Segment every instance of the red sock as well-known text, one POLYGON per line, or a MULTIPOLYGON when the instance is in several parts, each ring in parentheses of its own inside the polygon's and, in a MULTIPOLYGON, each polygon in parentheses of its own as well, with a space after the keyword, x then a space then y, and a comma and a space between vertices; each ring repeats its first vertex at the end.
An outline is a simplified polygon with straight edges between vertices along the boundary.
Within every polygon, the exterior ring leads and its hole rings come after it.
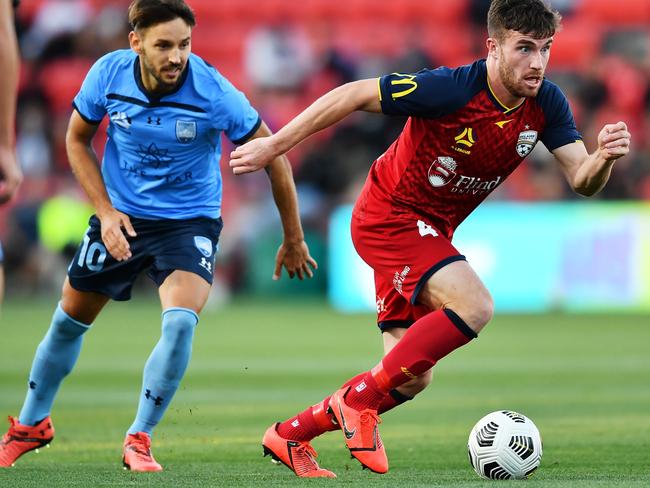
POLYGON ((425 372, 435 365, 437 361, 476 337, 476 333, 454 312, 448 308, 425 315, 412 324, 406 333, 393 349, 386 355, 380 363, 367 373, 357 385, 353 385, 346 395, 346 404, 360 411, 366 408, 377 409, 388 392, 425 372))
POLYGON ((321 430, 312 413, 312 407, 310 407, 297 415, 279 424, 277 428, 277 431, 280 436, 284 438, 299 441, 309 441, 321 433, 321 430))
MULTIPOLYGON (((308 408, 304 411, 293 417, 279 424, 277 430, 280 436, 286 439, 301 441, 308 441, 326 432, 340 429, 334 418, 328 411, 331 396, 328 396, 321 402, 308 408)), ((366 373, 364 372, 348 380, 342 387, 348 386, 358 383, 366 373)))
MULTIPOLYGON (((476 333, 456 314, 451 309, 443 309, 423 316, 412 325, 404 336, 373 370, 355 376, 343 385, 351 387, 345 397, 346 402, 350 407, 360 410, 368 408, 378 410, 384 401, 383 411, 389 410, 400 403, 390 399, 389 392, 393 389, 423 373, 435 365, 437 361, 476 337, 476 333)), ((325 432, 336 428, 327 412, 330 397, 278 425, 278 434, 286 439, 308 441, 325 432)))
POLYGON ((475 332, 454 312, 448 308, 427 314, 416 321, 397 344, 373 370, 374 377, 379 382, 386 384, 390 389, 395 388, 430 369, 439 360, 477 336, 475 332))
POLYGON ((367 371, 356 384, 352 384, 345 397, 345 403, 354 409, 361 410, 368 408, 376 410, 387 395, 391 388, 385 382, 377 381, 377 377, 373 375, 373 371, 367 371))
MULTIPOLYGON (((312 407, 312 413, 322 431, 316 435, 320 435, 323 433, 341 429, 337 423, 335 418, 332 414, 328 412, 329 404, 331 396, 328 396, 322 403, 312 407)), ((386 412, 414 398, 403 394, 393 388, 382 400, 377 409, 379 414, 386 412)), ((350 386, 351 382, 359 381, 367 373, 362 373, 342 386, 350 386)))

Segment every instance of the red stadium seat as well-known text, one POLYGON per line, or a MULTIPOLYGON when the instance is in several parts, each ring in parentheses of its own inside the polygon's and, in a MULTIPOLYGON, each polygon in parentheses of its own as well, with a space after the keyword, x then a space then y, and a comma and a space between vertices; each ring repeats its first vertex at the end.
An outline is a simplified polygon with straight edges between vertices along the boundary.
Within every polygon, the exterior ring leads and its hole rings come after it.
MULTIPOLYGON (((111 0, 109 3, 105 0, 85 0, 94 7, 95 12, 100 12, 104 8, 108 6, 114 7, 126 10, 131 2, 131 0, 111 0)), ((21 4, 22 7, 22 1, 21 4)))
POLYGON ((643 26, 647 27, 650 23, 650 0, 626 0, 622 1, 610 0, 579 0, 576 11, 577 16, 582 19, 587 19, 601 23, 608 26, 624 25, 635 26, 643 26))
POLYGON ((192 51, 203 58, 211 64, 216 64, 224 62, 237 62, 242 63, 242 59, 243 47, 252 27, 243 24, 233 23, 224 23, 211 27, 205 24, 198 24, 192 34, 192 51))
POLYGON ((331 0, 304 0, 303 18, 309 22, 330 22, 340 18, 341 16, 340 12, 342 3, 338 3, 331 0))
POLYGON ((190 3, 196 17, 197 25, 211 26, 215 23, 223 25, 232 22, 241 22, 246 20, 246 11, 247 3, 242 0, 223 0, 213 1, 199 0, 190 3))
POLYGON ((467 23, 467 16, 469 5, 469 0, 409 0, 403 3, 397 2, 393 2, 403 6, 405 19, 412 22, 432 22, 440 25, 459 24, 467 23))
POLYGON ((337 24, 334 28, 333 41, 335 46, 344 52, 360 55, 370 55, 393 56, 399 54, 405 49, 406 44, 400 40, 403 33, 402 28, 396 24, 384 22, 375 22, 371 21, 360 23, 350 21, 337 24))
POLYGON ((22 20, 31 22, 46 0, 22 0, 19 9, 17 9, 16 14, 22 20))
POLYGON ((306 12, 308 8, 307 2, 294 2, 283 0, 266 0, 262 1, 252 0, 246 0, 249 4, 249 16, 257 22, 266 23, 301 23, 306 16, 306 12))
POLYGON ((563 28, 560 32, 556 34, 551 50, 550 67, 553 69, 561 69, 565 68, 578 69, 585 69, 593 60, 597 56, 602 40, 602 29, 600 25, 587 21, 582 21, 578 19, 570 19, 563 22, 563 28))
POLYGON ((452 67, 472 62, 476 57, 473 51, 474 40, 472 31, 466 26, 460 24, 443 26, 427 25, 422 28, 419 42, 420 47, 428 53, 437 64, 452 67))
POLYGON ((92 64, 91 60, 76 58, 64 59, 55 61, 44 66, 40 73, 39 82, 55 113, 60 112, 71 111, 71 105, 74 98, 79 90, 84 79, 92 64))

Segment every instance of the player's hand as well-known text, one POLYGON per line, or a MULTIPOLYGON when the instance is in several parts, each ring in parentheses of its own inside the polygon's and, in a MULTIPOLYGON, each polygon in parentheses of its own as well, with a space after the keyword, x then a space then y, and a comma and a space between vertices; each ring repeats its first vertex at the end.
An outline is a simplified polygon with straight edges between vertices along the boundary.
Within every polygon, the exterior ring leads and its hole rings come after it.
POLYGON ((620 121, 618 123, 605 125, 598 136, 598 149, 605 160, 609 161, 617 159, 629 153, 631 137, 631 135, 628 131, 627 126, 624 122, 620 121))
POLYGON ((317 262, 310 256, 307 244, 302 240, 295 243, 283 242, 279 248, 276 257, 275 267, 273 276, 273 280, 279 280, 281 276, 282 267, 285 267, 291 280, 295 275, 302 281, 305 277, 312 278, 313 274, 312 267, 314 270, 318 268, 317 262))
POLYGON ((235 175, 243 174, 257 171, 265 167, 269 164, 279 155, 276 151, 274 146, 272 137, 260 137, 250 140, 250 141, 231 152, 229 164, 235 175))
POLYGON ((10 200, 16 192, 23 178, 22 172, 16 158, 14 149, 10 147, 0 147, 0 204, 4 203, 10 200))
POLYGON ((103 242, 111 256, 118 261, 125 261, 132 256, 129 243, 125 235, 125 231, 130 237, 135 237, 136 233, 127 215, 112 208, 113 209, 97 215, 101 223, 101 233, 103 242))

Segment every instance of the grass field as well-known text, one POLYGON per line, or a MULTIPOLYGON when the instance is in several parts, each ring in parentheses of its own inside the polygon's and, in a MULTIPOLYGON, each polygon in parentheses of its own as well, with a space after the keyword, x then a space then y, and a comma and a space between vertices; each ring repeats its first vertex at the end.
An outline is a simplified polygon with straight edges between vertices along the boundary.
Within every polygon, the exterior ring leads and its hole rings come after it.
MULTIPOLYGON (((204 312, 196 336, 192 362, 172 406, 154 435, 154 453, 166 471, 153 474, 136 474, 121 470, 121 440, 135 413, 142 367, 159 334, 158 304, 141 300, 109 305, 87 337, 76 370, 64 383, 52 414, 58 434, 50 449, 28 454, 12 469, 0 470, 0 487, 194 486, 207 487, 256 486, 492 486, 496 483, 522 483, 530 487, 609 487, 650 486, 650 316, 498 316, 478 339, 437 365, 433 385, 415 401, 385 415, 381 429, 392 469, 384 477, 365 471, 346 453, 340 433, 331 433, 314 442, 321 464, 339 474, 337 480, 302 480, 261 456, 260 436, 272 421, 283 419, 332 392, 350 376, 374 365, 380 356, 380 338, 370 315, 345 316, 333 312, 323 303, 241 301, 220 310, 204 312), (545 441, 542 467, 526 482, 488 482, 479 479, 469 465, 466 452, 467 435, 475 422, 487 412, 506 408, 520 411, 535 420, 545 441)), ((0 413, 16 415, 22 402, 32 355, 47 326, 54 301, 8 301, 0 323, 0 413)))

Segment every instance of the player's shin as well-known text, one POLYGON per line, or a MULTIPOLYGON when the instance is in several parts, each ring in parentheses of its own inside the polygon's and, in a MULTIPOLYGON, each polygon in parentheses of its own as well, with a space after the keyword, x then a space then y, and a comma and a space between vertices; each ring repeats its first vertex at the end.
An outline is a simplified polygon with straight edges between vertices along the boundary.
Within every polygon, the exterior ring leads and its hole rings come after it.
POLYGON ((198 321, 198 315, 190 309, 178 308, 171 308, 163 312, 161 337, 151 354, 144 368, 143 385, 136 418, 127 432, 131 435, 141 431, 150 434, 155 426, 160 422, 178 387, 187 367, 191 354, 194 331, 198 321))
POLYGON ((57 392, 62 381, 73 368, 80 353, 84 333, 91 327, 74 319, 65 313, 59 304, 54 312, 50 327, 36 351, 29 377, 28 389, 24 404, 19 416, 19 422, 23 425, 35 425, 49 415, 57 392))

